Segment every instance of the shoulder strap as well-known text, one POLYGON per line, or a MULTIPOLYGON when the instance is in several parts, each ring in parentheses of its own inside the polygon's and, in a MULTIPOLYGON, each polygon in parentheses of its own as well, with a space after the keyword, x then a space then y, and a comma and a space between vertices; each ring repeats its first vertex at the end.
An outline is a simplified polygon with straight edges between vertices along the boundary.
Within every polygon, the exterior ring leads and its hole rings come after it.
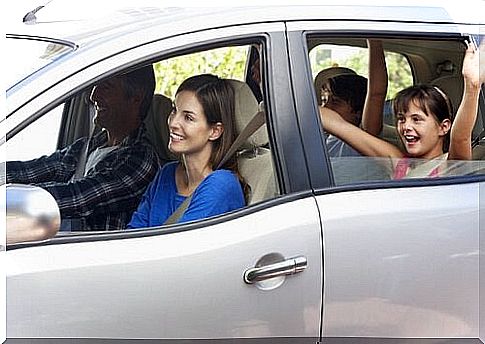
MULTIPOLYGON (((94 126, 90 124, 89 135, 81 150, 79 160, 76 166, 75 172, 71 178, 71 182, 72 181, 78 180, 84 177, 87 158, 89 148, 89 144, 94 134, 94 126)), ((94 106, 88 104, 89 108, 90 123, 93 123, 93 119, 95 114, 94 106)))
POLYGON ((72 177, 71 176, 71 181, 75 181, 80 179, 84 177, 85 170, 87 158, 87 154, 89 146, 90 137, 88 137, 81 150, 78 163, 77 163, 75 171, 72 177))
POLYGON ((193 196, 193 193, 185 199, 179 206, 170 216, 164 223, 164 225, 168 225, 176 223, 183 215, 187 209, 190 203, 193 196))
POLYGON ((230 147, 226 154, 218 165, 217 169, 222 167, 233 154, 240 148, 243 143, 265 123, 265 115, 264 111, 258 111, 248 123, 236 138, 233 143, 230 147))

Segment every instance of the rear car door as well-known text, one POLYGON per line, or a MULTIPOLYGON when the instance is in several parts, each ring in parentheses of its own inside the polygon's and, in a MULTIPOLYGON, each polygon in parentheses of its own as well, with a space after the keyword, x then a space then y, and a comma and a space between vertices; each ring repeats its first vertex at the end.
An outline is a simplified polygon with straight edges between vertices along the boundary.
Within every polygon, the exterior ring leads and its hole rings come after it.
MULTIPOLYGON (((324 297, 322 335, 324 342, 351 340, 360 343, 400 343, 406 337, 406 343, 443 342, 476 343, 484 335, 483 309, 484 305, 479 286, 482 291, 485 273, 483 267, 484 233, 485 227, 482 215, 485 210, 483 202, 485 177, 480 172, 443 178, 395 181, 388 178, 366 178, 364 171, 371 165, 365 156, 355 165, 341 163, 328 155, 313 90, 313 76, 319 71, 311 70, 309 56, 310 42, 353 45, 366 48, 365 38, 382 39, 385 45, 405 52, 406 40, 410 40, 415 57, 427 47, 432 52, 434 41, 448 40, 448 46, 461 42, 461 53, 464 49, 464 36, 479 34, 479 25, 464 25, 368 21, 296 22, 288 24, 289 47, 299 121, 309 162, 310 176, 316 195, 322 221, 324 257, 324 297), (354 175, 350 181, 342 177, 346 174, 354 175)), ((428 82, 433 78, 419 69, 414 69, 415 82, 428 82)), ((483 113, 484 101, 483 92, 479 103, 483 113)), ((483 160, 471 162, 483 167, 483 160)), ((460 76, 461 64, 454 71, 460 76)), ((483 123, 479 113, 478 124, 483 123)), ((444 55, 443 60, 452 58, 444 55)))

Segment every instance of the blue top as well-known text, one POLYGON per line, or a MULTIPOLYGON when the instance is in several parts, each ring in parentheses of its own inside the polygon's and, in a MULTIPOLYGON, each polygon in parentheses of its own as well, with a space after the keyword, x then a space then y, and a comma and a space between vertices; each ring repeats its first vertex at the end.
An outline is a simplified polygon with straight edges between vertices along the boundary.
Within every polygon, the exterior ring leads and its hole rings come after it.
MULTIPOLYGON (((237 177, 229 170, 220 169, 213 172, 207 176, 195 190, 191 201, 183 216, 177 221, 180 223, 210 217, 246 206, 241 185, 237 177)), ((127 228, 137 228, 157 226, 162 225, 187 197, 178 194, 175 179, 175 173, 178 162, 166 163, 158 173, 144 194, 140 203, 137 209, 134 213, 127 228)))

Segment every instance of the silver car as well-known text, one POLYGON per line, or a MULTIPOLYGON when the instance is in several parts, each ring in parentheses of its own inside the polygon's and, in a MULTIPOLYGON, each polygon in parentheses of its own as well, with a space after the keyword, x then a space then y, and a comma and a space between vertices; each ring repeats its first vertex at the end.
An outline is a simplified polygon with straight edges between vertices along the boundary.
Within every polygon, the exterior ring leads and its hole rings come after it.
MULTIPOLYGON (((30 159, 66 146, 90 131, 89 105, 85 96, 96 82, 126 70, 151 63, 157 73, 157 93, 173 98, 173 89, 187 76, 208 71, 240 82, 253 91, 254 99, 241 104, 245 124, 256 112, 262 112, 266 119, 258 138, 238 154, 241 171, 253 190, 248 206, 223 215, 189 223, 128 231, 123 229, 106 232, 57 232, 59 219, 58 207, 40 188, 18 185, 2 185, 7 193, 7 246, 4 254, 6 275, 7 343, 105 343, 118 342, 194 343, 480 343, 485 341, 485 213, 485 100, 483 87, 473 137, 474 160, 461 163, 444 177, 392 180, 372 157, 336 158, 329 155, 319 115, 314 80, 320 70, 335 65, 348 67, 367 77, 367 39, 382 39, 389 70, 388 105, 397 90, 418 83, 435 83, 448 93, 456 109, 462 94, 461 67, 466 41, 480 42, 484 35, 483 21, 460 17, 445 8, 348 6, 332 6, 217 8, 127 8, 93 20, 42 21, 43 9, 31 12, 14 32, 7 32, 8 53, 25 66, 7 81, 7 116, 2 122, 5 138, 1 143, 9 160, 30 159), (41 216, 47 229, 33 230, 41 216), (254 64, 259 60, 259 78, 255 78, 254 64)), ((389 110, 383 115, 384 129, 380 136, 397 144, 394 120, 389 110)), ((468 11, 485 14, 485 2, 473 2, 468 11)))

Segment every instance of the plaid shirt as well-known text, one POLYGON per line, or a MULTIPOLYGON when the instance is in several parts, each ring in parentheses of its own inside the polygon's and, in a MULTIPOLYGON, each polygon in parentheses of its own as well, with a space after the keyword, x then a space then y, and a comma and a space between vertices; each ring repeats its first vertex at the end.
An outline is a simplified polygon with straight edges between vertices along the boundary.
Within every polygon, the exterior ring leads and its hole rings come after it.
MULTIPOLYGON (((123 140, 119 146, 110 152, 92 168, 86 172, 85 177, 71 182, 87 138, 81 138, 69 146, 50 155, 23 162, 17 161, 7 162, 6 174, 8 183, 27 183, 34 184, 43 188, 52 194, 56 200, 60 209, 62 219, 79 219, 80 227, 72 230, 110 230, 123 229, 130 220, 133 212, 137 207, 143 193, 159 169, 158 159, 156 153, 145 137, 145 129, 143 125, 139 129, 123 140)), ((107 141, 107 133, 103 131, 93 137, 89 143, 88 155, 96 149, 105 145, 107 141)))

